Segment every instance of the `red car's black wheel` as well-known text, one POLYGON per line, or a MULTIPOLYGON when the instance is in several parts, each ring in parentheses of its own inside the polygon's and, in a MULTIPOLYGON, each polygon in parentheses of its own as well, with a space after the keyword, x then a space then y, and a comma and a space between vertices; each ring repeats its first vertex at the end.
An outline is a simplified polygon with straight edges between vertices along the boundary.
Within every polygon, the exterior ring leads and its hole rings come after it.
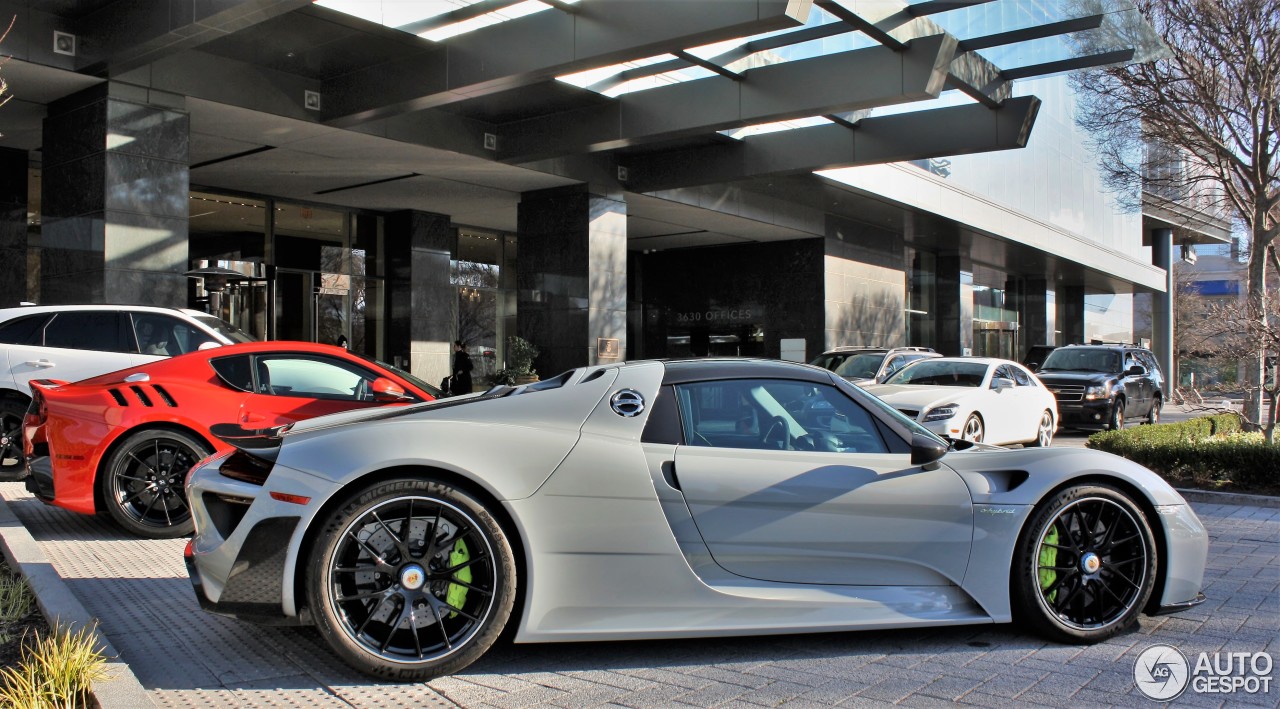
POLYGON ((190 509, 185 496, 184 484, 188 472, 194 464, 210 454, 211 450, 204 442, 184 433, 165 430, 152 430, 131 434, 117 447, 99 476, 106 510, 121 527, 136 535, 152 538, 171 538, 190 534, 193 528, 190 509))

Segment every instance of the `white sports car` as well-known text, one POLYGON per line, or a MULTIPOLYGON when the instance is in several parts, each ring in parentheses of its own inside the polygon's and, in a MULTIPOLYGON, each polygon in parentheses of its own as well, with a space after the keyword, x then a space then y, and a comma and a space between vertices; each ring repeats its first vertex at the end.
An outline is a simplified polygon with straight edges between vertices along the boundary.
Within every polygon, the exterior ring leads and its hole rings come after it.
POLYGON ((1016 443, 1045 448, 1051 443, 1058 421, 1056 397, 1029 371, 1013 361, 990 358, 951 358, 945 357, 917 361, 897 372, 882 384, 868 385, 865 389, 939 436, 1000 445, 1016 443))
POLYGON ((1207 554, 1207 532, 1183 498, 1157 475, 1124 458, 1085 449, 1014 450, 985 445, 959 451, 828 370, 774 360, 640 361, 577 369, 542 382, 420 404, 331 415, 264 432, 222 429, 237 451, 213 456, 195 467, 186 484, 196 532, 186 551, 189 573, 202 608, 272 624, 313 624, 342 660, 378 678, 410 681, 457 672, 482 655, 507 627, 516 643, 744 635, 1012 622, 1060 642, 1099 642, 1133 625, 1139 614, 1175 612, 1198 604, 1207 554))

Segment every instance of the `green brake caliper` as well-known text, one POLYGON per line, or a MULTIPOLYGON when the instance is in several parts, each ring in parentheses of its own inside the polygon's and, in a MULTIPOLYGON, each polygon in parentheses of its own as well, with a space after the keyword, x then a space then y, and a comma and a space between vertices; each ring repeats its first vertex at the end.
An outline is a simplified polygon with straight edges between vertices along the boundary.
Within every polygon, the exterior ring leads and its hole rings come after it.
MULTIPOLYGON (((1049 545, 1058 543, 1059 538, 1058 529, 1055 523, 1044 539, 1039 554, 1038 563, 1040 567, 1038 573, 1042 590, 1049 588, 1057 579, 1057 571, 1051 568, 1042 568, 1057 566, 1056 560, 1058 555, 1058 548, 1049 545)), ((1056 590, 1048 595, 1049 601, 1055 601, 1056 590)))
MULTIPOLYGON (((467 587, 451 583, 448 588, 446 602, 454 608, 463 608, 468 592, 467 587)), ((449 556, 449 565, 453 567, 467 562, 470 558, 469 550, 463 540, 459 538, 449 556)), ((469 566, 454 573, 453 578, 467 584, 472 582, 472 573, 469 566)), ((456 611, 448 616, 452 618, 458 616, 456 611)))

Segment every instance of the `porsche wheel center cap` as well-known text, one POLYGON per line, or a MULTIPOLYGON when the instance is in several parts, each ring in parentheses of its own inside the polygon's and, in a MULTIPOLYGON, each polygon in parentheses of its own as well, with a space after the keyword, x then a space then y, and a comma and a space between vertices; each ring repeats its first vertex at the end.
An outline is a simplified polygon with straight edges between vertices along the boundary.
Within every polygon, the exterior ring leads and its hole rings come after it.
POLYGON ((1101 566, 1101 561, 1097 554, 1091 552, 1084 555, 1081 560, 1081 567, 1084 573, 1089 574, 1093 574, 1098 572, 1101 566))
POLYGON ((403 588, 410 590, 416 590, 422 587, 425 581, 426 576, 425 571, 422 567, 416 564, 411 564, 400 570, 400 583, 403 588))

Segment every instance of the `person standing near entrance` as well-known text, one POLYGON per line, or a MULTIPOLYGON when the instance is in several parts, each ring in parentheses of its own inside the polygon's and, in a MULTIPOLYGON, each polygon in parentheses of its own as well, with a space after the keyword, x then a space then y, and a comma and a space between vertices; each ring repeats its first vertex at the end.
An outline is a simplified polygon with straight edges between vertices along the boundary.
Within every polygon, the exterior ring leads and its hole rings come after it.
POLYGON ((463 342, 459 340, 454 342, 455 350, 451 391, 452 395, 460 395, 472 393, 472 379, 471 374, 473 367, 470 357, 465 350, 463 342))

